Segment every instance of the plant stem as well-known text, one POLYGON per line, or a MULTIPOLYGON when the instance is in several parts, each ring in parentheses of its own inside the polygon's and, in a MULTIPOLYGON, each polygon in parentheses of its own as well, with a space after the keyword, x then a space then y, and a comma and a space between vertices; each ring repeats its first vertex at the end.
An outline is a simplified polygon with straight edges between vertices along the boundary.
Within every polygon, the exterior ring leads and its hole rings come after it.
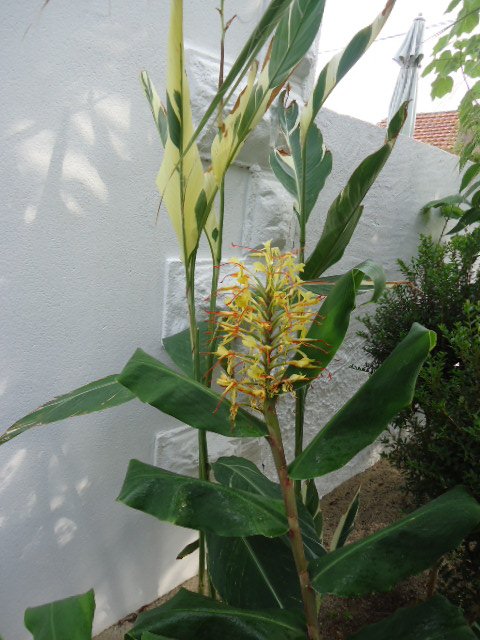
POLYGON ((272 398, 267 398, 264 405, 264 415, 269 434, 267 439, 271 448, 280 484, 288 521, 290 542, 298 576, 307 624, 307 632, 309 640, 322 640, 319 629, 315 594, 312 588, 304 548, 302 534, 300 527, 293 480, 288 475, 287 465, 281 433, 276 410, 276 401, 272 398))
MULTIPOLYGON (((301 387, 296 391, 295 406, 295 443, 294 445, 295 457, 299 456, 303 450, 304 425, 305 407, 307 391, 307 387, 301 387)), ((301 211, 299 220, 300 222, 300 238, 299 259, 299 263, 303 263, 305 255, 305 235, 306 233, 304 215, 301 211)), ((298 498, 301 498, 302 480, 295 480, 295 492, 298 498)))
MULTIPOLYGON (((304 422, 305 407, 306 391, 306 387, 301 387, 296 391, 295 406, 295 446, 294 450, 295 454, 295 458, 300 455, 303 450, 304 422)), ((301 498, 301 491, 302 481, 298 480, 294 480, 295 492, 298 498, 301 498)))
MULTIPOLYGON (((200 352, 200 348, 199 331, 196 319, 195 298, 195 258, 193 257, 185 269, 186 277, 186 294, 188 307, 190 328, 190 339, 192 351, 192 357, 194 376, 194 380, 201 381, 200 352)), ((200 479, 209 481, 208 453, 207 436, 205 431, 198 431, 198 447, 199 451, 198 466, 198 474, 200 479)), ((206 557, 205 534, 199 531, 199 583, 198 590, 200 594, 205 594, 207 585, 206 576, 206 557)))

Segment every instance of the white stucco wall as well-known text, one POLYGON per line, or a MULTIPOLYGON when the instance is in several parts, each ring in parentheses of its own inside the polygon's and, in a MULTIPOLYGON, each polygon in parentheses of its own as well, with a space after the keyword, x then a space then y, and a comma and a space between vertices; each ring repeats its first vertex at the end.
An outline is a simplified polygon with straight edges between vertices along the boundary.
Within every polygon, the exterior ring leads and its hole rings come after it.
MULTIPOLYGON (((177 243, 164 213, 155 225, 158 198, 154 183, 161 157, 160 144, 138 81, 139 69, 147 68, 162 93, 169 5, 166 0, 51 2, 39 17, 40 0, 3 0, 0 9, 0 137, 1 248, 0 253, 0 424, 2 429, 49 398, 120 369, 137 346, 162 359, 161 336, 170 333, 178 316, 178 280, 173 276, 177 243)), ((195 570, 195 559, 174 562, 175 554, 193 537, 189 531, 174 529, 114 502, 131 457, 153 462, 156 451, 170 469, 174 454, 185 472, 192 463, 191 448, 177 422, 137 402, 111 411, 33 430, 0 448, 0 635, 6 640, 22 640, 29 637, 22 624, 24 608, 93 588, 97 597, 96 631, 101 629, 190 576, 195 570)), ((416 211, 427 200, 453 191, 457 183, 455 157, 404 138, 366 201, 366 213, 345 259, 335 269, 345 269, 369 257, 384 263, 390 275, 395 275, 395 258, 413 255, 421 225, 416 211)), ((269 126, 264 124, 227 181, 227 241, 258 243, 275 232, 277 241, 290 249, 295 235, 289 200, 266 170, 269 126), (277 226, 272 211, 282 218, 277 226)), ((380 145, 384 132, 370 125, 325 111, 318 120, 334 156, 334 172, 312 217, 310 237, 318 236, 324 211, 360 159, 380 145)), ((215 18, 202 0, 190 0, 186 28, 196 113, 208 98, 212 59, 216 46, 210 24, 215 18)), ((359 376, 347 366, 363 360, 358 339, 352 336, 331 367, 333 381, 320 383, 307 415, 311 435, 359 384, 359 376)), ((229 56, 236 54, 249 25, 232 26, 229 56)), ((268 465, 266 451, 242 442, 241 451, 268 465)), ((308 82, 309 64, 297 76, 297 92, 308 82)), ((213 451, 220 454, 223 444, 216 438, 213 451)), ((227 442, 227 451, 234 452, 236 443, 227 442)))

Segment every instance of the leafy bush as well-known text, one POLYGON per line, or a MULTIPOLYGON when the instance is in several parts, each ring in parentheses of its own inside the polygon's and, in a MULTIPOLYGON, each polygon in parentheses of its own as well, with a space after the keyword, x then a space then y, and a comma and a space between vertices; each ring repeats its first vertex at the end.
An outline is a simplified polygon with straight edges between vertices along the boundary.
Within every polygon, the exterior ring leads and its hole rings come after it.
MULTIPOLYGON (((391 345, 403 336, 412 321, 419 321, 438 331, 438 346, 420 374, 412 407, 396 419, 387 443, 386 458, 405 474, 407 489, 419 505, 458 484, 464 484, 475 497, 480 497, 480 384, 480 288, 479 269, 475 263, 480 251, 480 234, 477 230, 470 235, 455 238, 445 245, 437 245, 428 236, 421 239, 419 255, 408 264, 399 262, 408 284, 391 289, 380 301, 375 316, 363 318, 366 330, 360 333, 367 340, 365 349, 371 358, 366 367, 371 372, 376 370, 388 353, 391 345)), ((441 588, 474 618, 480 615, 478 604, 480 593, 480 531, 468 538, 441 571, 441 588)))

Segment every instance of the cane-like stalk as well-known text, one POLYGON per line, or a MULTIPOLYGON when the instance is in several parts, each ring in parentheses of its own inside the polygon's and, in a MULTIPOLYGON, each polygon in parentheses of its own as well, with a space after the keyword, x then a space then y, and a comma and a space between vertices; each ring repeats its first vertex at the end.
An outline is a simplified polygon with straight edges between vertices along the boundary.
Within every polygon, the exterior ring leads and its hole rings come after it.
POLYGON ((275 464, 283 498, 288 522, 290 541, 303 600, 309 640, 319 640, 316 600, 310 581, 298 514, 294 483, 288 474, 282 435, 276 411, 276 403, 280 393, 293 391, 294 384, 308 380, 308 371, 315 363, 302 352, 302 346, 307 344, 307 332, 312 322, 313 310, 318 298, 302 288, 299 274, 303 267, 292 253, 282 255, 279 250, 267 243, 261 252, 252 252, 250 256, 260 259, 249 267, 239 261, 230 261, 235 268, 232 286, 224 287, 226 311, 220 312, 218 324, 221 341, 215 353, 225 369, 217 381, 231 401, 231 418, 234 422, 239 406, 246 404, 264 415, 269 434, 267 438, 275 464))

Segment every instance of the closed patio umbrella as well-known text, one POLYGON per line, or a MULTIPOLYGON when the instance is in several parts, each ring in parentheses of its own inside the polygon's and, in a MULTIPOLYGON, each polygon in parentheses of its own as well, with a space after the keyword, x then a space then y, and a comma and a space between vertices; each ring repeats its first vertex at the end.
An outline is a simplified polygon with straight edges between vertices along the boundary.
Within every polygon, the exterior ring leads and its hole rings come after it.
POLYGON ((409 111, 407 120, 402 131, 403 134, 413 137, 415 125, 418 78, 419 67, 423 57, 422 46, 423 36, 425 25, 425 20, 420 14, 414 21, 394 59, 401 67, 393 95, 391 100, 388 119, 390 121, 403 103, 409 99, 409 111))

